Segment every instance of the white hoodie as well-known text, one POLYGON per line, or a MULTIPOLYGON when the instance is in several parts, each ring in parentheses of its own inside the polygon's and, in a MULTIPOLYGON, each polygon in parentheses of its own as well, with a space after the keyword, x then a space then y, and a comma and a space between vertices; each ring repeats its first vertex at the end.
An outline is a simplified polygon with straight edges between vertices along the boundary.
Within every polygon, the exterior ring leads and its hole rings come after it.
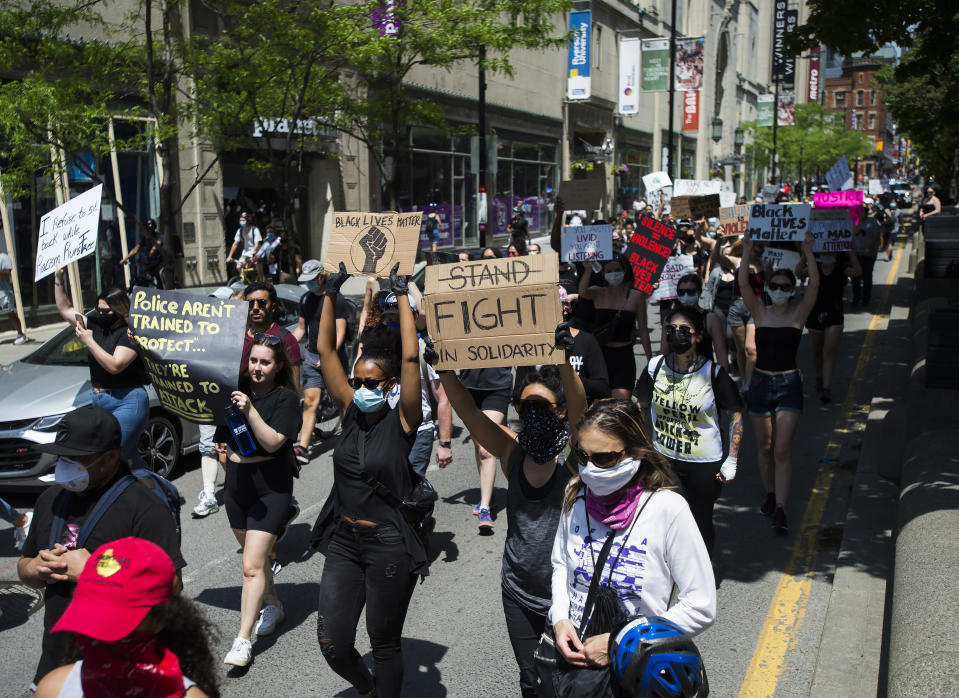
MULTIPOLYGON (((685 499, 673 491, 661 489, 652 494, 644 493, 637 508, 641 514, 635 523, 612 574, 612 587, 630 615, 659 616, 672 621, 693 636, 713 624, 716 613, 715 582, 708 553, 685 499), (678 601, 672 608, 668 608, 673 582, 678 585, 678 601)), ((570 512, 562 514, 552 550, 552 603, 548 617, 552 624, 568 618, 577 628, 582 620, 583 609, 593 573, 594 559, 598 557, 610 529, 590 517, 588 543, 585 501, 581 495, 570 512)), ((606 584, 610 567, 619 554, 629 527, 617 532, 600 582, 606 584)))

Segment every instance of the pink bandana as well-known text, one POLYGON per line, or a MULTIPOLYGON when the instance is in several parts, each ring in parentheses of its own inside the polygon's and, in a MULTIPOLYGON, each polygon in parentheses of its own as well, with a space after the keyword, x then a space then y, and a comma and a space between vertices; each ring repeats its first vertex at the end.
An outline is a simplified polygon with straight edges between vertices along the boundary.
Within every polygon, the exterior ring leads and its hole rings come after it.
POLYGON ((634 515, 641 496, 644 491, 644 485, 642 479, 637 479, 635 482, 607 496, 595 496, 587 487, 585 503, 589 516, 599 521, 612 530, 622 530, 628 526, 634 515))

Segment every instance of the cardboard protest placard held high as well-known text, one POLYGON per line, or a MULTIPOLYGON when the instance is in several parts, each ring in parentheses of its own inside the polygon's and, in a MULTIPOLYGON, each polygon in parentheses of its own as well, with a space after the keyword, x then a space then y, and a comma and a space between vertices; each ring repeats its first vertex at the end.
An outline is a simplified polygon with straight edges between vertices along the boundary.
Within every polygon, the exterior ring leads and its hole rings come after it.
POLYGON ((814 204, 817 209, 834 209, 838 208, 850 210, 851 216, 850 216, 854 226, 857 226, 861 217, 864 194, 861 190, 851 190, 846 190, 830 192, 814 192, 814 204))
POLYGON ((773 270, 780 269, 784 269, 794 270, 801 257, 800 253, 794 250, 764 246, 762 253, 762 259, 764 264, 768 264, 773 270))
POLYGON ((57 267, 64 268, 69 264, 85 256, 94 253, 99 231, 102 183, 51 211, 41 218, 36 258, 35 283, 53 273, 57 267))
POLYGON ((732 207, 721 208, 719 213, 720 227, 720 235, 724 236, 739 235, 744 235, 748 229, 748 225, 751 205, 737 205, 732 207))
POLYGON ((657 171, 642 176, 645 189, 647 193, 653 191, 672 186, 672 182, 666 171, 657 171))
POLYGON ((843 209, 816 209, 811 212, 810 225, 810 231, 814 238, 813 252, 824 252, 848 251, 853 249, 853 222, 847 211, 843 209))
POLYGON ((692 255, 677 255, 669 257, 664 266, 656 289, 649 299, 657 301, 677 299, 677 287, 679 279, 685 275, 696 271, 692 255))
POLYGON ((811 207, 809 204, 753 204, 750 208, 750 215, 747 233, 750 239, 765 242, 788 242, 803 241, 809 226, 809 219, 811 207))
POLYGON ((673 196, 671 200, 671 214, 674 218, 698 220, 704 218, 718 216, 720 199, 718 193, 704 196, 673 196))
POLYGON ((412 275, 422 221, 422 212, 403 213, 389 212, 335 212, 325 262, 325 270, 329 272, 338 270, 339 261, 343 261, 349 274, 381 277, 387 277, 396 262, 400 262, 399 275, 412 275))
POLYGON ((562 249, 561 260, 569 263, 593 260, 609 260, 613 258, 612 241, 612 225, 605 224, 601 225, 581 226, 567 226, 562 229, 562 249))
POLYGON ((134 287, 128 324, 140 347, 144 363, 160 402, 165 409, 186 419, 203 424, 224 424, 225 408, 230 404, 232 391, 236 390, 247 320, 248 303, 139 287, 134 287))
POLYGON ((428 266, 426 270, 426 292, 422 300, 429 333, 440 359, 435 369, 499 367, 563 363, 565 359, 564 350, 553 346, 555 328, 563 320, 558 290, 558 256, 554 254, 537 255, 428 266))
POLYGON ((625 256, 631 266, 634 289, 651 297, 654 291, 653 285, 657 283, 669 258, 676 240, 676 230, 649 216, 643 214, 625 249, 625 256))
POLYGON ((566 211, 585 210, 588 215, 592 215, 594 211, 603 209, 603 203, 606 193, 606 182, 605 177, 586 177, 588 178, 562 181, 560 185, 558 197, 563 200, 566 211))

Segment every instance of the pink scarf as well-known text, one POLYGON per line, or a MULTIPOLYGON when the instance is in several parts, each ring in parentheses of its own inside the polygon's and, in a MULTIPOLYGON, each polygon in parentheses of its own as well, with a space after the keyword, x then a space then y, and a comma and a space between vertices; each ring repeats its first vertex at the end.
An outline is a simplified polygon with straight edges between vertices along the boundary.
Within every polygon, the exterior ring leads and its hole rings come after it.
POLYGON ((645 486, 640 478, 635 482, 607 496, 596 496, 587 488, 585 501, 587 511, 590 517, 596 519, 612 530, 621 530, 626 528, 632 520, 645 486))

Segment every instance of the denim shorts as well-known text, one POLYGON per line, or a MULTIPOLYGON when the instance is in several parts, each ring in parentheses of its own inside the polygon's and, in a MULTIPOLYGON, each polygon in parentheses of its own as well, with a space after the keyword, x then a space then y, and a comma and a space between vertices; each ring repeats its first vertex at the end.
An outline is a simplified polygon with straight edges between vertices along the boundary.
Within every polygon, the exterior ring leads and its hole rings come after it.
POLYGON ((779 411, 792 411, 801 413, 803 409, 803 388, 802 375, 798 369, 785 374, 768 374, 754 369, 747 395, 747 406, 750 416, 757 417, 768 417, 779 411))
POLYGON ((301 377, 301 381, 303 389, 312 389, 314 388, 325 389, 325 383, 320 369, 315 367, 320 358, 319 356, 304 348, 302 352, 301 377))
POLYGON ((727 314, 727 322, 729 327, 742 327, 748 324, 753 324, 754 321, 746 305, 742 298, 737 298, 730 307, 727 314))

